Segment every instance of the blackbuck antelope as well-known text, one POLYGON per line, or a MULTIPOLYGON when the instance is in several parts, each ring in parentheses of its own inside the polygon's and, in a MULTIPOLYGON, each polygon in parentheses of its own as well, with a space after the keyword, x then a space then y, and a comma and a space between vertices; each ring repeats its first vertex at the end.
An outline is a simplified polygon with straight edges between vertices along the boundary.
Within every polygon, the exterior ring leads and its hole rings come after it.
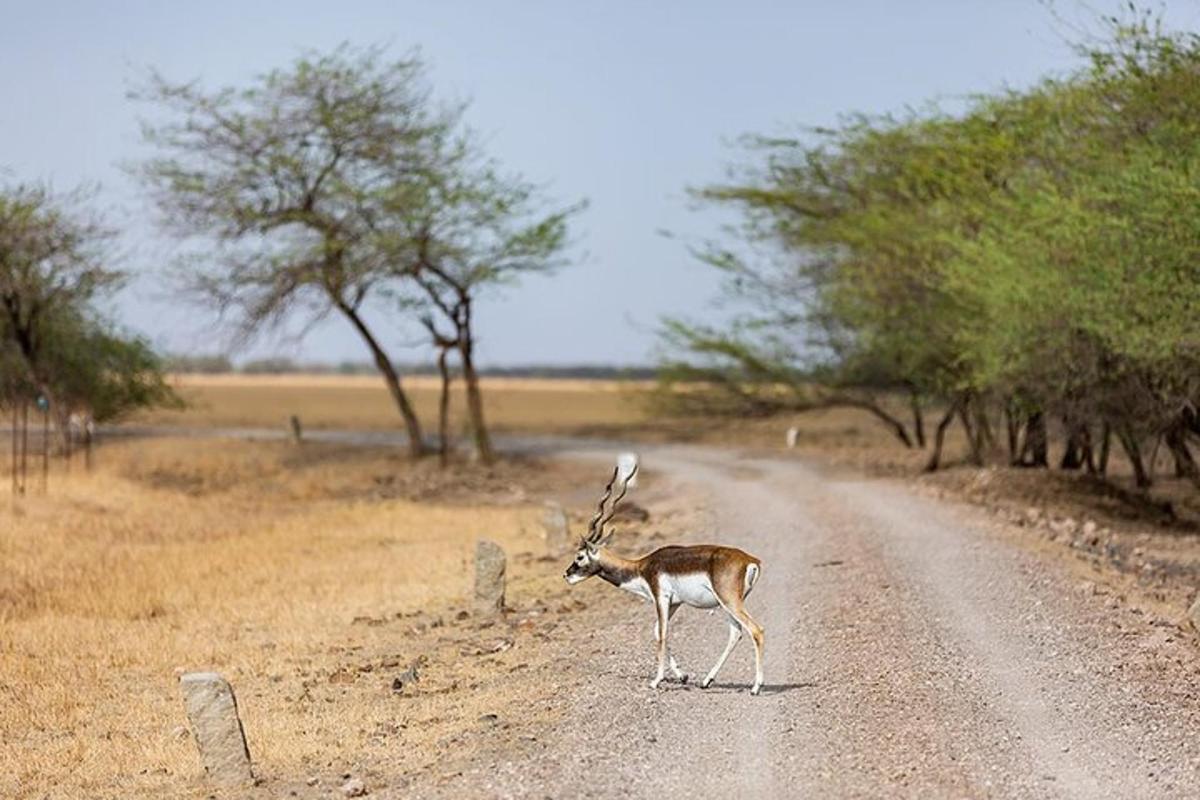
POLYGON ((564 576, 568 583, 574 584, 594 576, 652 602, 656 611, 657 672, 650 686, 656 689, 662 681, 668 664, 676 679, 686 683, 688 676, 680 670, 668 647, 668 629, 671 618, 682 604, 703 609, 721 608, 728 617, 729 639, 724 650, 701 684, 704 689, 710 685, 745 632, 752 638, 755 650, 755 678, 750 694, 759 695, 763 680, 762 660, 765 631, 747 613, 744 602, 761 573, 761 561, 736 548, 708 545, 663 547, 637 559, 624 559, 606 549, 614 534, 605 531, 636 472, 636 468, 622 480, 618 496, 609 504, 620 469, 614 471, 579 547, 564 576))

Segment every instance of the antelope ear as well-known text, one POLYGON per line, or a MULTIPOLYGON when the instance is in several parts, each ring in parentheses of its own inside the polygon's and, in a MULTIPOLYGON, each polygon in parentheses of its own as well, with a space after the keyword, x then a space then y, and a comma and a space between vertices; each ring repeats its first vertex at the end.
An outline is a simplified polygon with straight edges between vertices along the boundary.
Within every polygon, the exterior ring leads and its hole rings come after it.
POLYGON ((587 550, 590 555, 595 555, 599 545, 590 541, 585 538, 581 539, 581 547, 587 550))
POLYGON ((597 549, 607 547, 615 535, 615 531, 609 531, 604 537, 597 542, 596 547, 597 549))

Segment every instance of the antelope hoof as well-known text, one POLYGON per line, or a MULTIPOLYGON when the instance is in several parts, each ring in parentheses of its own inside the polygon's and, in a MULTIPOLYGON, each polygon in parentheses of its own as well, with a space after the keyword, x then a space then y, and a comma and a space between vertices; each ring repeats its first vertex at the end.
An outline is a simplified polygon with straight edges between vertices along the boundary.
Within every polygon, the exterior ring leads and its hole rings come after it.
POLYGON ((751 687, 750 693, 752 696, 756 696, 760 695, 761 691, 761 685, 757 684, 751 687))
POLYGON ((649 685, 652 690, 656 690, 661 682, 662 678, 655 678, 650 681, 649 685))
POLYGON ((689 683, 690 678, 689 674, 685 673, 680 673, 677 677, 680 683, 685 685, 689 683))
POLYGON ((707 689, 711 685, 713 681, 713 677, 706 677, 700 684, 701 689, 707 689))

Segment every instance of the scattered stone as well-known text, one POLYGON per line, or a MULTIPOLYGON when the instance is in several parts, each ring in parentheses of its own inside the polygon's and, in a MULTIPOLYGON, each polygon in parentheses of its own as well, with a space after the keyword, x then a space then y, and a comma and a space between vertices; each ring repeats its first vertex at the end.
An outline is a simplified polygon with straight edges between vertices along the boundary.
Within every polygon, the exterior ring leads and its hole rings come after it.
POLYGON ((1097 534, 1098 526, 1093 520, 1088 520, 1083 524, 1082 533, 1086 536, 1090 537, 1097 534))
POLYGON ((499 718, 497 714, 493 713, 488 713, 480 716, 479 718, 479 722, 491 725, 495 725, 499 723, 499 718))
POLYGON ((366 795, 366 790, 364 782, 360 778, 352 777, 344 782, 341 787, 342 794, 347 797, 359 797, 366 795))
POLYGON ((1041 512, 1039 508, 1030 506, 1025 511, 1025 519, 1031 524, 1037 524, 1041 519, 1041 512))
POLYGON ((541 520, 545 545, 547 552, 556 555, 567 552, 571 545, 568 516, 562 506, 552 501, 546 501, 541 520))
POLYGON ((179 680, 190 724, 197 743, 208 780, 214 784, 226 786, 244 785, 253 781, 250 758, 241 721, 238 715, 235 695, 229 683, 216 672, 185 673, 179 680))
POLYGON ((419 669, 421 665, 421 658, 411 664, 404 672, 394 678, 391 685, 392 691, 398 693, 402 692, 408 687, 418 682, 420 678, 419 669))
POLYGON ((475 567, 474 604, 479 611, 486 613, 496 613, 503 610, 505 598, 506 557, 502 548, 497 544, 489 540, 480 540, 476 545, 475 567))

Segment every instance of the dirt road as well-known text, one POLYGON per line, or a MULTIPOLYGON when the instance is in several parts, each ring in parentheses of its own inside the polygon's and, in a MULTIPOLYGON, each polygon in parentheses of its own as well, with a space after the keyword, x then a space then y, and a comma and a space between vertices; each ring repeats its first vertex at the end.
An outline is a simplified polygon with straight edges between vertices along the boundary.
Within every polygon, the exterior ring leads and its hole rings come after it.
MULTIPOLYGON (((764 574, 748 605, 767 631, 767 684, 761 697, 748 696, 752 650, 744 639, 713 688, 668 683, 655 692, 647 686, 654 662, 650 607, 595 580, 576 588, 594 605, 606 605, 597 629, 564 644, 563 670, 568 718, 527 757, 474 767, 436 786, 417 787, 424 796, 579 797, 716 797, 730 790, 752 797, 1194 797, 1200 795, 1200 706, 1196 649, 1190 633, 1142 614, 1081 581, 1068 565, 1032 554, 980 513, 915 495, 902 485, 828 476, 795 461, 748 458, 699 449, 661 448, 644 451, 645 464, 704 496, 709 522, 692 539, 738 545, 764 559, 764 574)), ((725 622, 708 613, 684 608, 672 627, 672 647, 683 669, 698 677, 710 667, 726 640, 725 622)))

